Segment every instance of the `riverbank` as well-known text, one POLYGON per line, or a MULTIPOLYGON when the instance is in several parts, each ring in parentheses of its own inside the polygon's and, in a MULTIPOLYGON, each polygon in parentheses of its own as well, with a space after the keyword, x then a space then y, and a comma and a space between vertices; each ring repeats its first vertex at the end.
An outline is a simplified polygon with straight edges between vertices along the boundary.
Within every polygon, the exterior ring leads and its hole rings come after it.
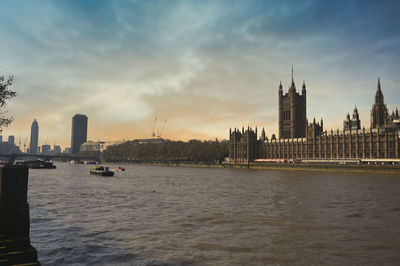
POLYGON ((261 170, 274 170, 297 171, 307 171, 330 172, 337 172, 350 173, 348 172, 357 173, 375 173, 400 175, 400 167, 396 166, 386 165, 366 165, 358 164, 354 165, 322 164, 281 164, 277 163, 269 164, 254 163, 250 163, 249 168, 247 164, 229 164, 229 168, 236 168, 243 169, 245 168, 261 170))
POLYGON ((144 162, 124 162, 130 164, 150 165, 157 166, 184 167, 209 168, 220 168, 241 169, 264 170, 272 170, 295 171, 307 171, 330 172, 375 173, 400 175, 400 166, 371 164, 315 164, 293 163, 258 163, 252 162, 248 165, 247 163, 240 164, 224 163, 219 164, 199 162, 198 163, 192 162, 186 162, 182 161, 178 162, 161 162, 157 161, 153 162, 148 161, 144 162))

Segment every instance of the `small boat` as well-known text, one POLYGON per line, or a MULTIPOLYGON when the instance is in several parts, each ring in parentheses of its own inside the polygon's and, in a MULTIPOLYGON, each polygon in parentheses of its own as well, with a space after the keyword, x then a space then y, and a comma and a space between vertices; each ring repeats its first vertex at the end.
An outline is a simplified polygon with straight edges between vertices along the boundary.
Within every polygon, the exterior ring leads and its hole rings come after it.
POLYGON ((45 161, 39 160, 37 161, 26 162, 26 166, 27 164, 30 169, 56 169, 56 167, 53 163, 52 161, 45 161))
POLYGON ((87 164, 96 164, 96 161, 85 161, 82 163, 87 164))
POLYGON ((114 174, 114 172, 112 171, 110 171, 109 167, 97 166, 99 165, 92 167, 92 170, 90 170, 90 174, 105 176, 113 176, 114 174))
POLYGON ((115 168, 115 171, 125 171, 125 169, 126 168, 122 167, 119 166, 115 168))
POLYGON ((75 160, 71 160, 70 163, 73 164, 83 164, 84 162, 83 161, 75 160))

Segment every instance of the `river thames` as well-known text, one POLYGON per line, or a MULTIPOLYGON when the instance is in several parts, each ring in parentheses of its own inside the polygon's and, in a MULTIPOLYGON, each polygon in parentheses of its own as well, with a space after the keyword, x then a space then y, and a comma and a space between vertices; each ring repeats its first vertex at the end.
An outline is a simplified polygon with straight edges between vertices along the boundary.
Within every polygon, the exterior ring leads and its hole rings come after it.
POLYGON ((65 163, 57 163, 57 170, 29 170, 29 198, 31 218, 31 243, 38 251, 40 262, 44 265, 252 265, 355 265, 394 265, 400 262, 400 175, 394 175, 291 171, 281 171, 124 165, 126 172, 116 172, 114 178, 89 175, 90 165, 73 165, 65 163))

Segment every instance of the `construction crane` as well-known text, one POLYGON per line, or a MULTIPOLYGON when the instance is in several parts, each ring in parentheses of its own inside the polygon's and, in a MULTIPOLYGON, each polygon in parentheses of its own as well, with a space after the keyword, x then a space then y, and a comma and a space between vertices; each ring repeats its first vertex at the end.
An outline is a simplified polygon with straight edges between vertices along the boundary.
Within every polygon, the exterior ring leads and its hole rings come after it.
POLYGON ((165 118, 165 119, 161 126, 161 130, 158 130, 157 128, 157 138, 161 138, 161 134, 167 122, 167 118, 165 118))
POLYGON ((157 113, 154 120, 153 130, 152 131, 151 137, 153 137, 153 139, 156 135, 155 131, 156 127, 157 119, 157 113))

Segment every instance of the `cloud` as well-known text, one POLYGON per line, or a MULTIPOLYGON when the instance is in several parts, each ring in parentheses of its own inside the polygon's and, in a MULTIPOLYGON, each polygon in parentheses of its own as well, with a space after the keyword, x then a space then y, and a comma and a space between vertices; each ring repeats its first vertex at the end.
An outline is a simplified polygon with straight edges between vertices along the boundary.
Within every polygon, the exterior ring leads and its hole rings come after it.
POLYGON ((76 112, 89 115, 89 135, 96 139, 142 137, 150 136, 156 113, 169 118, 163 133, 170 138, 178 139, 226 137, 229 126, 253 125, 266 126, 268 135, 277 132, 277 86, 281 80, 286 89, 290 82, 290 65, 295 64, 295 82, 299 86, 306 79, 308 91, 308 118, 323 116, 327 128, 339 126, 346 112, 355 106, 365 106, 362 118, 367 122, 378 75, 381 76, 386 101, 392 105, 399 101, 397 65, 400 59, 400 18, 400 5, 395 1, 310 1, 301 1, 157 1, 45 1, 33 4, 5 0, 0 11, 0 52, 2 58, 0 71, 4 74, 14 74, 18 97, 10 102, 9 111, 16 119, 12 126, 5 130, 4 134, 29 135, 30 122, 37 117, 42 136, 53 136, 66 147, 69 143, 71 118, 76 112))

